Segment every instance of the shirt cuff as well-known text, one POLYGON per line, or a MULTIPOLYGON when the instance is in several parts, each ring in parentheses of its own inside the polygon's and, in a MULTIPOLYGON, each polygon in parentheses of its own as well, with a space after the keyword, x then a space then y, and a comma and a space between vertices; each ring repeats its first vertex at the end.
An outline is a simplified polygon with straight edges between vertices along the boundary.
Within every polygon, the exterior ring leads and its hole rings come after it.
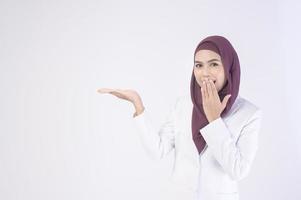
POLYGON ((223 141, 224 141, 231 138, 231 136, 228 129, 226 125, 221 117, 219 117, 205 126, 206 127, 201 128, 199 132, 201 134, 208 145, 209 147, 213 147, 217 145, 221 145, 223 141))

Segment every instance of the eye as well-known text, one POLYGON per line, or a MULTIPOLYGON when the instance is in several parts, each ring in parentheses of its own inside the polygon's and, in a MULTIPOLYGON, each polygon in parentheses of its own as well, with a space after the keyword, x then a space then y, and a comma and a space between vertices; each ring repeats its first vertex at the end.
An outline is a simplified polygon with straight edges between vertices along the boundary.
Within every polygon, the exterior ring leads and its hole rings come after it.
POLYGON ((216 63, 212 63, 211 66, 218 66, 218 64, 216 63))
POLYGON ((201 67, 203 65, 197 64, 196 63, 195 67, 201 67))

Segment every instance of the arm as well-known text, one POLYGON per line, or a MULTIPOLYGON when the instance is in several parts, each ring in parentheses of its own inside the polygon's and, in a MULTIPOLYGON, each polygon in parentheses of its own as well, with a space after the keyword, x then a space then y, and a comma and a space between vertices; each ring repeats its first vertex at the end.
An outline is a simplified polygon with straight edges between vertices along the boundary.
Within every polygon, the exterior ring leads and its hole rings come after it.
POLYGON ((164 158, 175 146, 174 121, 176 106, 178 99, 175 104, 171 107, 169 112, 164 121, 160 127, 158 131, 153 128, 152 122, 147 109, 144 109, 142 113, 133 117, 133 121, 138 130, 141 141, 146 151, 152 159, 157 160, 164 158))
POLYGON ((234 180, 240 180, 247 176, 249 172, 257 150, 258 148, 258 134, 261 124, 262 112, 258 109, 248 121, 242 129, 239 137, 237 142, 235 142, 222 118, 220 117, 201 129, 200 130, 201 133, 208 145, 212 150, 215 157, 229 176, 234 180))

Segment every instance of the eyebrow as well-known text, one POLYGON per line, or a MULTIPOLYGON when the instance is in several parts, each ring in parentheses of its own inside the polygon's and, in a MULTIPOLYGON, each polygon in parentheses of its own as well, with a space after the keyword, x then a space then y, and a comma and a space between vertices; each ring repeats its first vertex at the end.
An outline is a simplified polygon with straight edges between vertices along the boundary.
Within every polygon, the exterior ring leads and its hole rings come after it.
MULTIPOLYGON (((211 62, 216 61, 220 62, 220 60, 218 59, 212 59, 208 61, 207 62, 207 63, 211 62)), ((197 61, 196 59, 195 63, 203 63, 201 61, 197 61)))

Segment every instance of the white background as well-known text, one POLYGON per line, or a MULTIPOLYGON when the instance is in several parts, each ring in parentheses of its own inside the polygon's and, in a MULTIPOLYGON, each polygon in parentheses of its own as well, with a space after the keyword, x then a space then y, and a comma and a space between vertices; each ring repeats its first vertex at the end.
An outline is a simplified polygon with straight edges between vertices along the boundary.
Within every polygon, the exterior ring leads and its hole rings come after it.
POLYGON ((173 152, 163 160, 156 163, 147 157, 132 123, 132 116, 135 111, 132 104, 110 95, 103 95, 96 93, 97 89, 103 87, 136 89, 141 96, 145 106, 153 117, 153 125, 158 128, 178 95, 189 92, 194 50, 199 41, 210 35, 222 35, 229 39, 238 53, 241 66, 241 81, 240 94, 260 107, 264 112, 263 124, 259 142, 260 146, 252 170, 247 178, 240 182, 240 195, 242 200, 291 199, 300 199, 301 163, 301 133, 298 119, 301 113, 300 76, 300 26, 297 22, 301 3, 290 1, 191 1, 169 1, 165 0, 139 1, 96 0, 18 1, 0 0, 0 199, 10 200, 97 199, 111 200, 120 199, 169 199, 180 200, 185 199, 185 192, 170 183, 167 179, 172 170, 173 152))

